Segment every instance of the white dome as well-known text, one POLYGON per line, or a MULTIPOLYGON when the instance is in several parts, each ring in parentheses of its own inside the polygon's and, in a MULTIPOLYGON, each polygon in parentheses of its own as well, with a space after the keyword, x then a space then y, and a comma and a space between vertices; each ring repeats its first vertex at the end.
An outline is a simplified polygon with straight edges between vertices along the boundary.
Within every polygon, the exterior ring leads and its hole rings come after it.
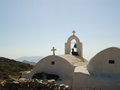
POLYGON ((112 47, 110 48, 108 48, 102 51, 93 57, 90 61, 87 67, 88 71, 91 72, 106 73, 120 73, 120 48, 112 47))
POLYGON ((67 78, 71 78, 74 71, 75 66, 80 66, 78 65, 85 66, 87 62, 85 59, 79 58, 75 56, 71 55, 63 55, 59 56, 55 55, 51 55, 49 56, 48 56, 39 61, 36 65, 31 72, 31 78, 35 73, 46 72, 44 73, 56 74, 60 76, 61 77, 67 78))

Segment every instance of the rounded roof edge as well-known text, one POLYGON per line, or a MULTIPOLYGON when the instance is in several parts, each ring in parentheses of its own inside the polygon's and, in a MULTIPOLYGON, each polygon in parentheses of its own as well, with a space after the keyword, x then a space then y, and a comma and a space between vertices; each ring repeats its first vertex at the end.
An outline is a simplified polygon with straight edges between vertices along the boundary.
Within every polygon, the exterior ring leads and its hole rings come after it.
POLYGON ((71 35, 67 40, 68 41, 72 41, 70 40, 74 39, 80 42, 79 38, 75 35, 71 35))
POLYGON ((118 47, 111 47, 104 49, 95 55, 95 56, 91 58, 87 66, 88 69, 90 65, 91 67, 91 65, 96 59, 95 58, 104 52, 108 51, 106 52, 113 50, 120 50, 120 48, 118 47))
POLYGON ((114 49, 120 50, 120 48, 118 47, 110 47, 105 49, 104 49, 96 54, 96 55, 91 58, 90 61, 95 57, 101 53, 109 50, 114 49))
POLYGON ((36 65, 40 63, 40 62, 46 58, 53 57, 57 57, 61 58, 65 60, 69 63, 73 65, 74 65, 79 62, 84 62, 82 63, 87 62, 88 62, 86 59, 79 57, 71 55, 51 55, 47 56, 40 60, 36 65))
POLYGON ((120 66, 119 68, 120 64, 120 48, 118 47, 111 47, 107 48, 101 51, 94 56, 89 62, 87 66, 88 71, 93 73, 94 72, 99 73, 97 72, 104 73, 120 73, 120 66), (111 65, 110 60, 114 61, 111 65), (117 63, 114 63, 115 62, 117 63))

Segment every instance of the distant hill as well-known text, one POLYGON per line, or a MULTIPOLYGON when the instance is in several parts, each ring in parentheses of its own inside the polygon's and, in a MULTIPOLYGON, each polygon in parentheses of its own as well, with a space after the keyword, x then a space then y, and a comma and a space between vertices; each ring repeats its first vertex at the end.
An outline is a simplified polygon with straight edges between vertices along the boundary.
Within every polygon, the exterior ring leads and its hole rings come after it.
POLYGON ((4 57, 0 57, 0 79, 1 79, 3 75, 19 75, 19 72, 23 71, 27 71, 32 69, 34 67, 32 65, 24 63, 18 61, 12 60, 14 59, 9 59, 4 57))
POLYGON ((36 63, 44 57, 42 56, 33 56, 27 57, 29 56, 26 56, 18 58, 15 60, 21 61, 21 62, 25 60, 25 61, 34 62, 36 63))
POLYGON ((24 60, 21 62, 32 65, 33 65, 33 66, 37 63, 29 61, 25 60, 24 60))

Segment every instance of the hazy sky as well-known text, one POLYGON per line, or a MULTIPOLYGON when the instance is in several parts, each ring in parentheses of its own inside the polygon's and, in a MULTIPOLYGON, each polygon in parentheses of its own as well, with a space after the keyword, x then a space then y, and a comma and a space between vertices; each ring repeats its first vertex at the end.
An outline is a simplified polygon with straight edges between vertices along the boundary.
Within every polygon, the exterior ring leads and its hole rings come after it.
POLYGON ((64 52, 64 44, 69 36, 72 35, 72 29, 76 30, 76 35, 81 39, 79 40, 83 43, 84 57, 88 59, 88 60, 94 56, 97 53, 105 48, 114 46, 116 47, 120 47, 120 0, 0 0, 0 56, 11 58, 15 59, 22 56, 45 56, 50 55, 52 54, 51 49, 54 45, 57 50, 56 54, 63 54, 64 52))

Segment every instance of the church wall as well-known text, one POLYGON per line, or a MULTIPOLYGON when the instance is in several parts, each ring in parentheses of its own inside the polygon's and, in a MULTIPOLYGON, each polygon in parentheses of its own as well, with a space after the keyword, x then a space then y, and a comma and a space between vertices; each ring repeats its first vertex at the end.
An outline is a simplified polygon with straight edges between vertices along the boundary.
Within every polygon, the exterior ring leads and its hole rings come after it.
POLYGON ((31 72, 30 74, 30 78, 32 78, 32 76, 36 73, 45 72, 51 74, 55 74, 59 76, 60 76, 61 79, 65 81, 70 81, 71 84, 72 80, 71 82, 73 76, 74 66, 62 58, 61 58, 58 56, 49 56, 43 59, 39 62, 37 64, 31 72), (52 63, 53 62, 56 64, 52 65, 52 63))
POLYGON ((108 73, 119 73, 120 75, 120 49, 118 48, 110 48, 106 49, 99 53, 94 57, 91 59, 88 65, 88 68, 89 72, 93 72, 108 73))
POLYGON ((80 57, 83 57, 83 52, 82 43, 78 42, 77 43, 78 53, 80 57))
POLYGON ((116 80, 112 79, 108 78, 110 79, 102 77, 100 78, 91 76, 90 74, 86 74, 78 72, 76 73, 74 73, 73 80, 73 89, 71 90, 120 90, 120 81, 119 83, 120 79, 116 80))
POLYGON ((88 82, 91 78, 90 79, 89 75, 82 74, 78 72, 76 73, 74 73, 73 80, 73 87, 72 85, 73 89, 74 90, 85 90, 91 86, 92 85, 88 84, 90 82, 88 82))
POLYGON ((70 54, 71 52, 71 48, 70 43, 65 43, 65 54, 70 54))

